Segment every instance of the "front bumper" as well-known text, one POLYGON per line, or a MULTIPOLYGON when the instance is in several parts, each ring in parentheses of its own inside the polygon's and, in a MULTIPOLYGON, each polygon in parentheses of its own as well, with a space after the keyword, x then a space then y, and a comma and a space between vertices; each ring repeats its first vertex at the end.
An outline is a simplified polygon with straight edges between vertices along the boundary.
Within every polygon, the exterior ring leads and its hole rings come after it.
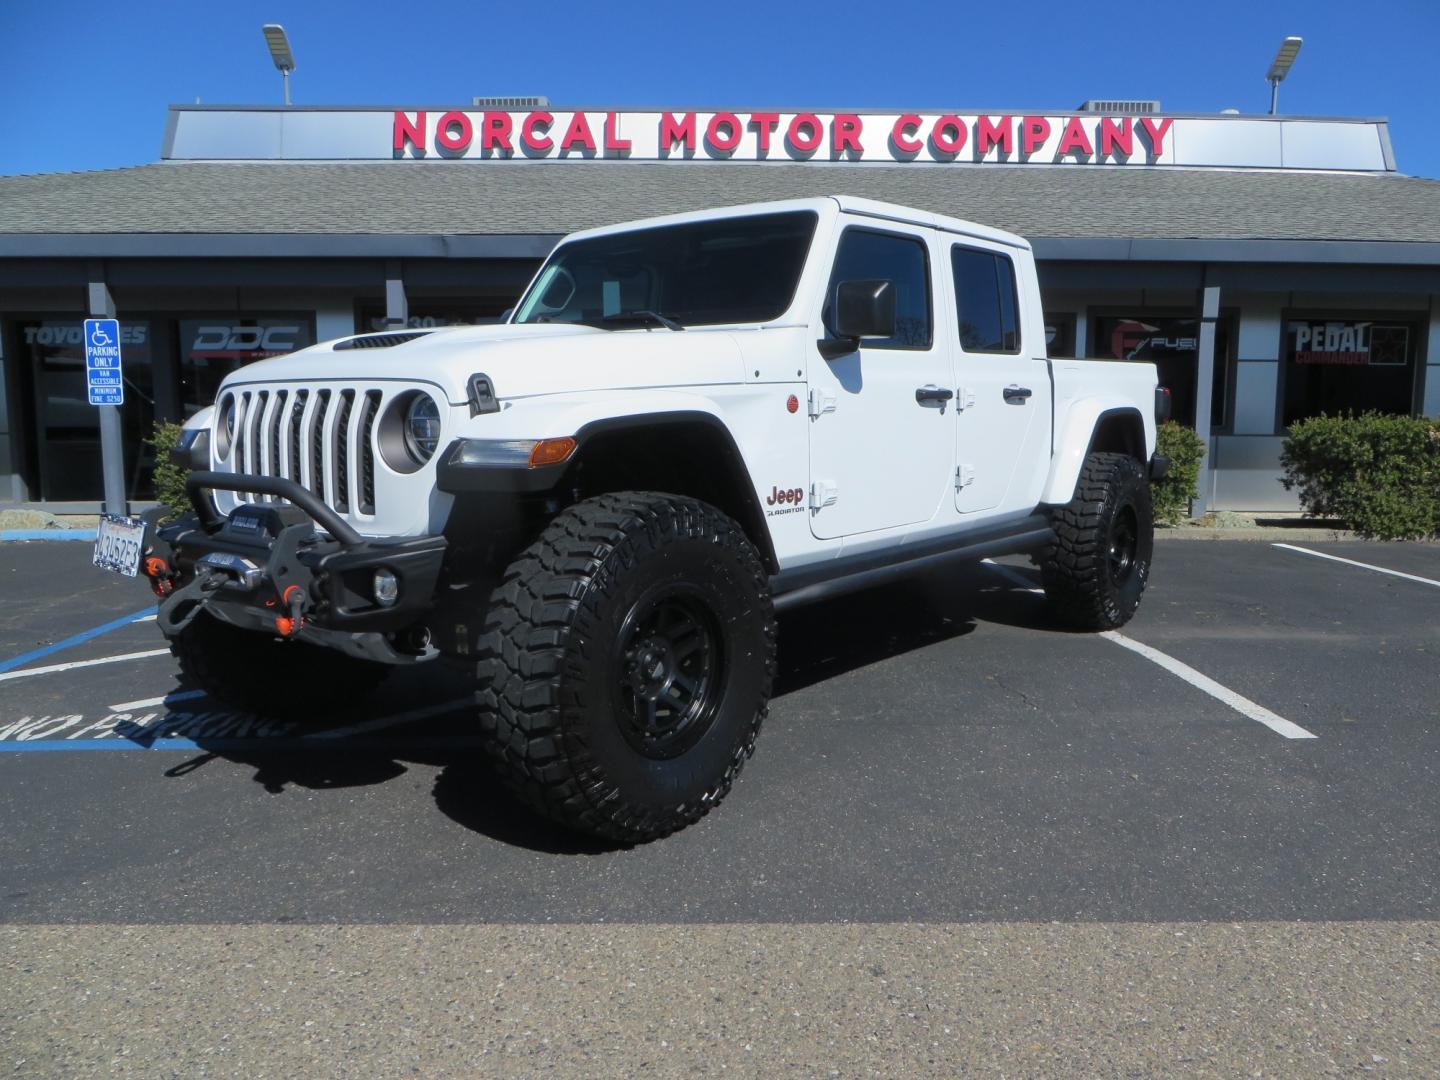
POLYGON ((444 537, 364 538, 310 491, 285 478, 196 471, 186 481, 195 514, 157 531, 146 570, 164 597, 157 621, 167 637, 177 635, 202 611, 234 626, 331 647, 365 659, 402 664, 433 655, 426 623, 433 606, 448 546, 444 537), (226 518, 215 510, 207 492, 217 489, 277 496, 289 503, 244 504, 226 518), (374 598, 373 583, 377 569, 392 572, 400 585, 394 604, 382 605, 374 598))

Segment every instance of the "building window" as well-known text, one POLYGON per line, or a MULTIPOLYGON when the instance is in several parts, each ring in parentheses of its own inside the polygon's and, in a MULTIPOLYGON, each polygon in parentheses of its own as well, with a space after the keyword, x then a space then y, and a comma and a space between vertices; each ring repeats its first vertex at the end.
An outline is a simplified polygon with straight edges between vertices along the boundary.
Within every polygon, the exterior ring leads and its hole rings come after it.
MULTIPOLYGON (((1093 353, 1097 358, 1148 361, 1157 365, 1159 384, 1170 389, 1172 396, 1172 417, 1183 424, 1195 426, 1200 321, 1197 317, 1145 315, 1101 316, 1095 320, 1095 346, 1093 353)), ((1227 378, 1230 368, 1231 319, 1223 317, 1217 322, 1211 404, 1211 426, 1218 429, 1225 424, 1227 397, 1227 378)))
POLYGON ((210 317, 185 318, 179 321, 177 327, 180 362, 180 401, 183 414, 187 418, 215 401, 219 386, 226 375, 251 362, 292 352, 314 344, 315 338, 311 315, 278 315, 244 316, 229 314, 210 317))
POLYGON ((1407 415, 1413 411, 1417 326, 1385 319, 1290 318, 1285 324, 1284 424, 1323 414, 1374 411, 1407 415))
MULTIPOLYGON (((81 315, 69 318, 25 320, 15 326, 16 385, 30 419, 26 433, 25 480, 34 498, 54 502, 100 500, 103 486, 98 409, 88 403, 81 315)), ((155 416, 151 325, 147 320, 120 320, 124 398, 121 414, 126 497, 143 501, 152 497, 153 450, 143 442, 151 436, 155 416)))
MULTIPOLYGON (((407 328, 422 329, 461 325, 491 324, 500 322, 503 315, 514 305, 518 296, 498 297, 479 301, 464 299, 430 299, 412 300, 409 304, 407 328)), ((369 300, 361 302, 359 324, 364 332, 376 332, 393 328, 386 320, 386 305, 380 300, 369 300)))

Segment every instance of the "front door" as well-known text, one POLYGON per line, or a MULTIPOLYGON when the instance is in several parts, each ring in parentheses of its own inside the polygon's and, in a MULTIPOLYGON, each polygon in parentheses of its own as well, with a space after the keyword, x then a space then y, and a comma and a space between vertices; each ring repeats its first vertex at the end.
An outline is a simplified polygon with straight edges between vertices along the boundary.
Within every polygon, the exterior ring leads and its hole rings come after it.
POLYGON ((954 425, 952 352, 947 342, 936 340, 932 282, 940 279, 938 263, 923 230, 888 225, 884 230, 850 225, 841 236, 827 294, 825 321, 830 326, 836 287, 841 281, 888 280, 896 292, 896 328, 892 337, 863 339, 858 349, 834 359, 812 362, 810 383, 811 525, 814 536, 829 539, 929 521, 944 501, 954 460, 954 425))
POLYGON ((950 245, 949 264, 961 353, 956 361, 958 462, 955 478, 955 505, 962 514, 1001 514, 1035 504, 1039 490, 1022 490, 1041 475, 1033 466, 1048 457, 1048 429, 1050 422, 1050 383, 1043 342, 1022 341, 1019 294, 1013 260, 1003 246, 988 247, 971 241, 950 245))

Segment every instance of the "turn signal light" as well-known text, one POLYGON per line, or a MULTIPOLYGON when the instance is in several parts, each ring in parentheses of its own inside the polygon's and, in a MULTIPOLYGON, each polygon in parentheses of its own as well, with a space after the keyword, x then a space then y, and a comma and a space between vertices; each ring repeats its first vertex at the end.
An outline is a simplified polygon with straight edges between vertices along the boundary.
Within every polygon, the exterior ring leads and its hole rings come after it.
POLYGON ((528 464, 531 468, 564 462, 572 455, 578 445, 574 437, 561 437, 538 440, 529 454, 528 464))

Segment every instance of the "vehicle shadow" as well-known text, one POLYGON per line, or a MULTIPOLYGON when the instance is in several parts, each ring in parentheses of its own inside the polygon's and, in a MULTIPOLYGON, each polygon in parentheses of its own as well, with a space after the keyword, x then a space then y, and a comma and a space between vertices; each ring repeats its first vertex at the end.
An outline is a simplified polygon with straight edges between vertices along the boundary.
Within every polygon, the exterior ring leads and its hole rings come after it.
MULTIPOLYGON (((412 669, 395 675, 374 708, 379 719, 407 708, 431 714, 389 727, 370 718, 348 716, 286 724, 216 710, 181 712, 179 705, 142 727, 116 729, 117 734, 148 745, 158 739, 181 736, 197 748, 198 754, 164 771, 167 778, 183 779, 217 760, 249 767, 258 790, 279 797, 293 790, 330 791, 384 784, 408 774, 415 765, 436 769, 431 795, 438 810, 457 825, 498 842, 546 854, 600 855, 626 846, 571 832, 534 814, 504 788, 483 756, 465 700, 466 676, 451 668, 437 673, 412 669)), ((772 697, 781 698, 832 678, 973 633, 982 622, 1053 632, 1042 597, 1024 591, 986 567, 977 565, 950 569, 807 606, 779 616, 778 670, 772 697)))

